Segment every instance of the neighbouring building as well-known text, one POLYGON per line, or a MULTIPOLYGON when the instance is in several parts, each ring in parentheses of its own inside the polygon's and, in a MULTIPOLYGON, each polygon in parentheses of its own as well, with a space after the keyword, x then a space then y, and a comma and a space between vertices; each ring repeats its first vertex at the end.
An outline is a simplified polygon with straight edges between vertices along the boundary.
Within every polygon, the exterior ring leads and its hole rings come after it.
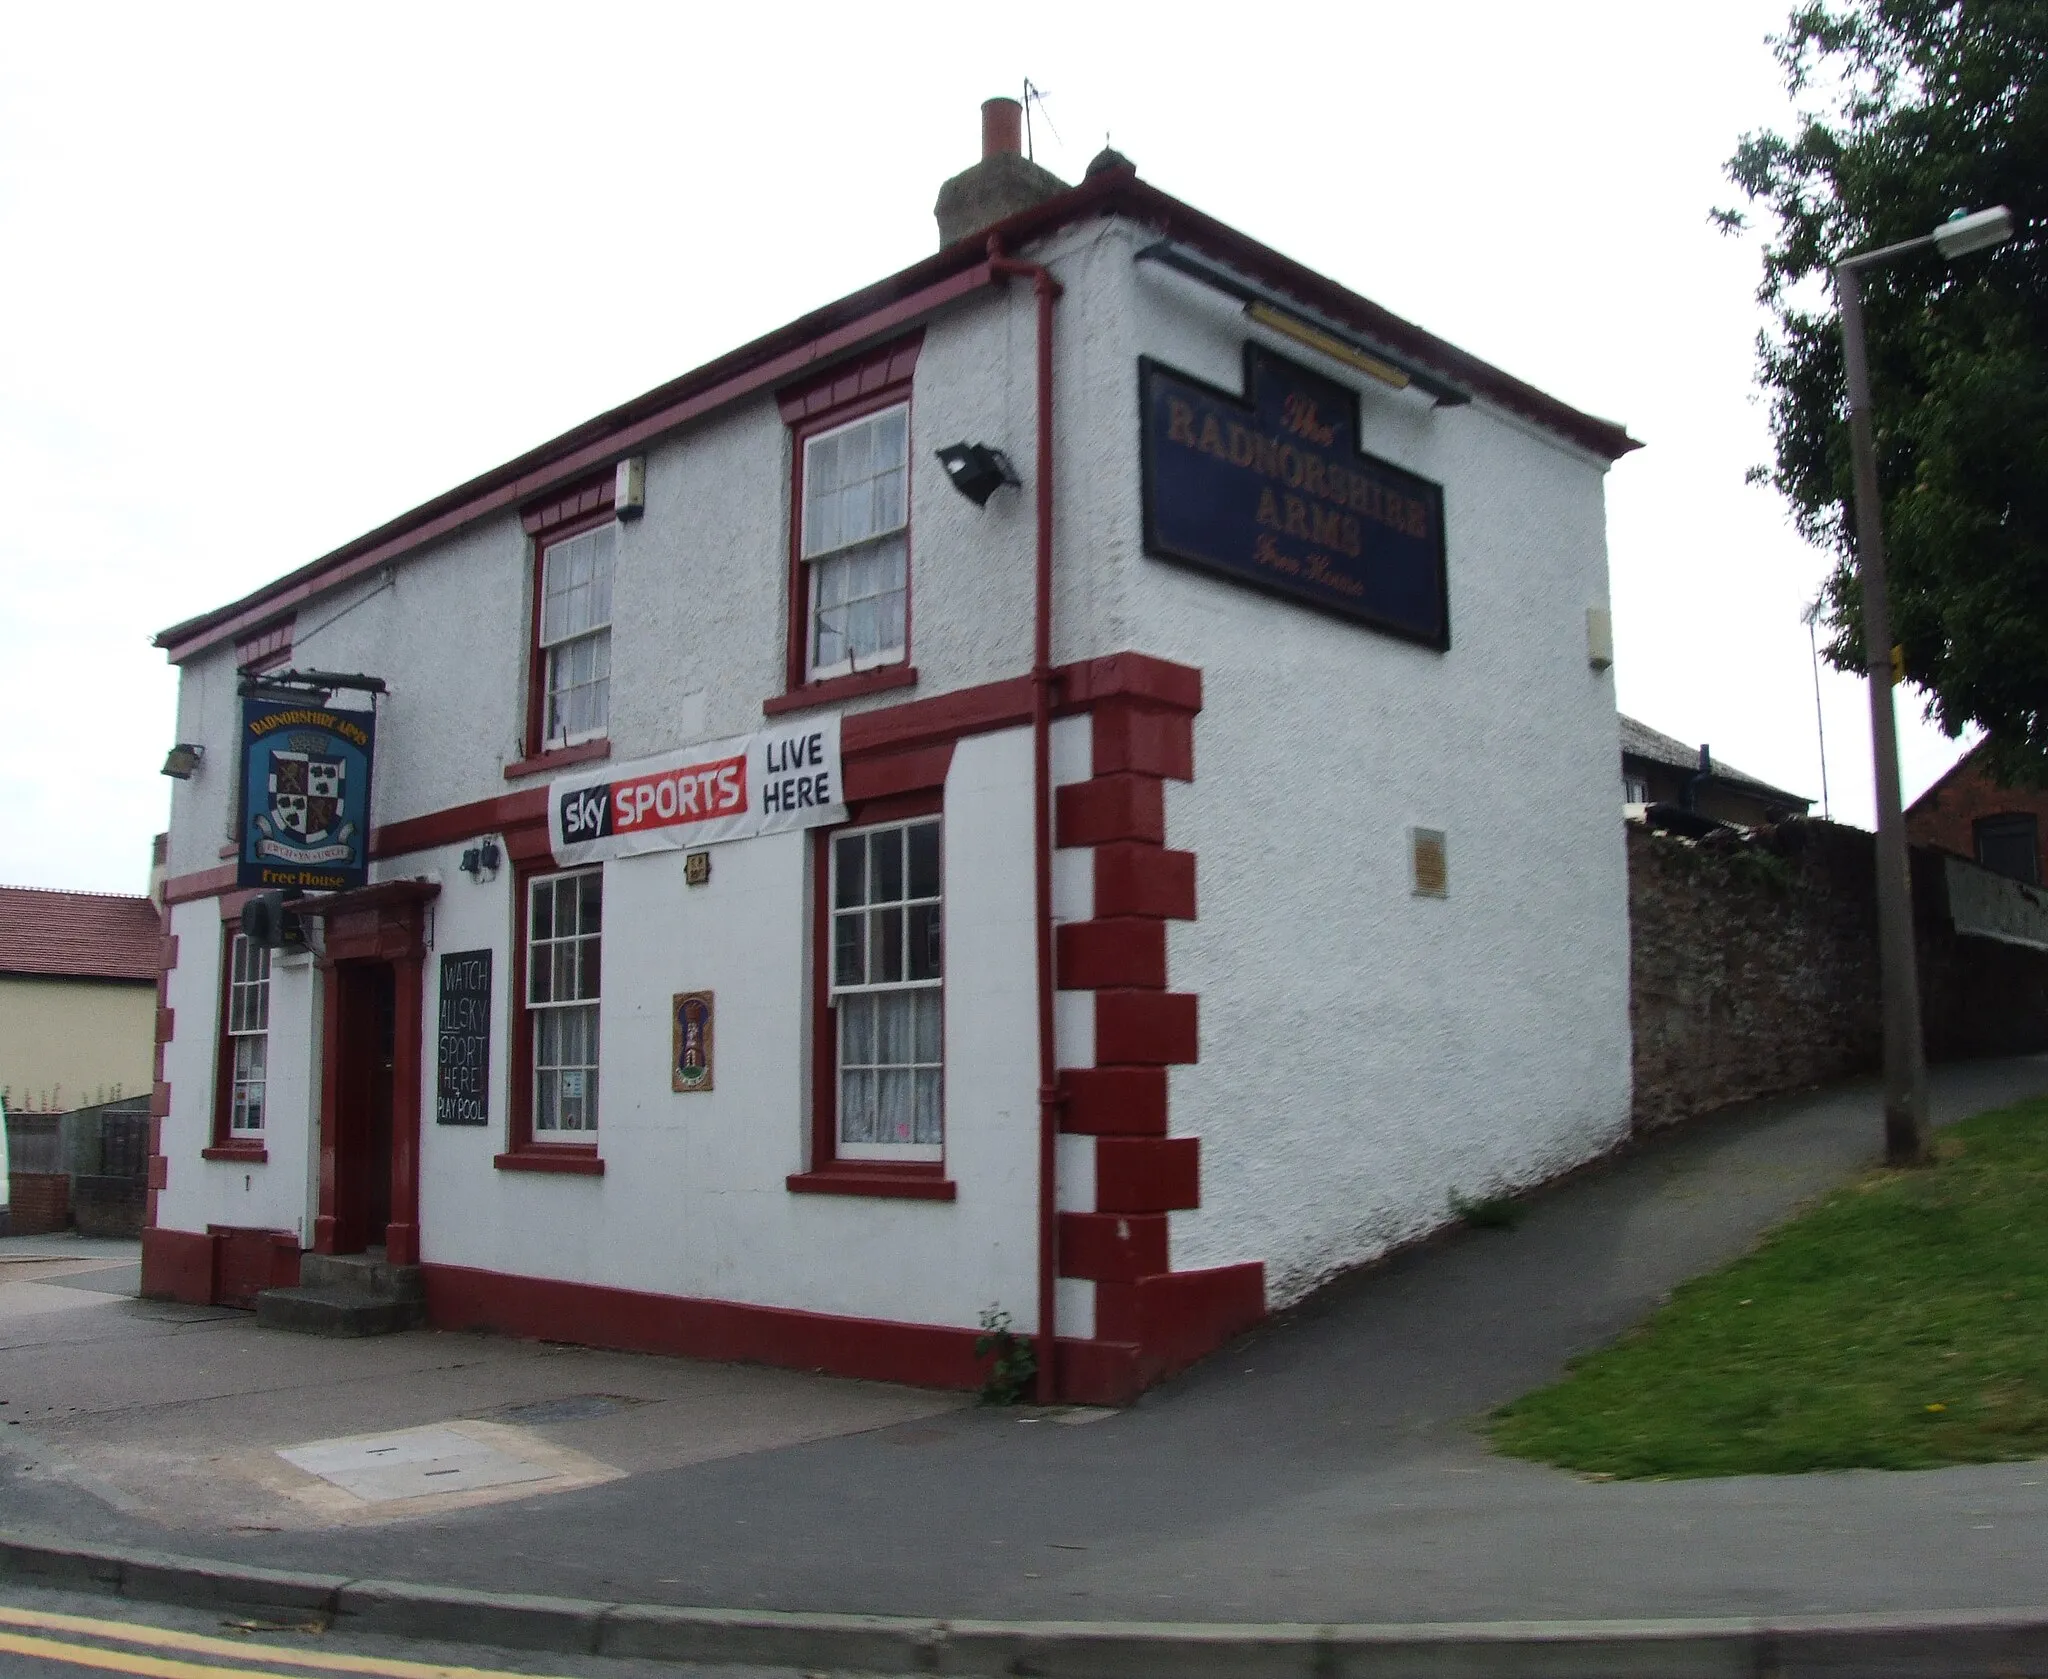
POLYGON ((147 897, 0 886, 0 1098, 13 1114, 54 1113, 150 1091, 160 942, 159 912, 147 897))
POLYGON ((1624 806, 1664 805, 1721 822, 1748 827, 1764 825, 1807 814, 1813 801, 1761 781, 1713 758, 1709 746, 1695 747, 1623 715, 1618 717, 1624 806))
POLYGON ((417 1266, 433 1323, 963 1386, 980 1381, 973 1341, 991 1311, 1040 1342, 1049 1397, 1120 1399, 1348 1268, 1444 1222, 1450 1199, 1534 1183, 1609 1147, 1629 1130, 1628 922, 1612 680, 1592 627, 1608 607, 1603 476, 1632 440, 1166 195, 1107 152, 1075 188, 1019 166, 1014 102, 985 107, 984 161, 946 186, 939 252, 583 426, 158 639, 182 678, 166 896, 170 919, 144 1282, 152 1295, 240 1299, 297 1277, 303 1256, 372 1249, 417 1266), (277 907, 252 890, 345 881, 366 836, 363 883, 277 907), (388 694, 293 679, 305 669, 380 678, 388 694))
POLYGON ((2044 832, 2048 832, 2048 789, 2005 788, 1986 771, 1983 744, 1970 750, 1905 811, 1908 836, 1913 843, 1935 846, 1972 859, 1988 869, 2033 887, 2048 881, 2048 851, 2044 851, 2044 832))

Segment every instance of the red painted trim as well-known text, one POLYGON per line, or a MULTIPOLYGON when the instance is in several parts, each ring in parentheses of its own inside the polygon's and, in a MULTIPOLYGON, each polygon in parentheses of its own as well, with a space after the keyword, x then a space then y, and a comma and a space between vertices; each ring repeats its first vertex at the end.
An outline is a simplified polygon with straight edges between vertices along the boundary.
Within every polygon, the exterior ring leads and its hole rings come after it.
POLYGON ((168 1187, 169 1170, 169 1158, 158 1151, 150 1157, 148 1164, 147 1187, 150 1192, 160 1191, 168 1187))
POLYGON ((1168 1271, 1168 1215, 1065 1212, 1059 1215, 1059 1243, 1060 1275, 1075 1278, 1128 1282, 1168 1271))
POLYGON ((215 1295, 215 1242, 209 1234, 151 1227, 142 1233, 141 1293, 145 1298, 166 1299, 194 1305, 211 1305, 215 1295))
POLYGON ((909 335, 858 355, 825 372, 776 392, 780 415, 785 424, 794 426, 836 411, 843 411, 880 392, 910 384, 925 335, 922 325, 909 335))
POLYGON ((235 650, 235 662, 238 670, 265 669, 275 668, 289 661, 293 643, 295 618, 288 617, 259 628, 237 639, 235 650))
POLYGON ((573 745, 539 752, 506 764, 501 772, 507 781, 533 775, 558 773, 577 764, 607 759, 612 755, 612 745, 608 738, 590 740, 573 745))
POLYGON ((154 1082, 152 1089, 150 1111, 152 1117, 160 1118, 167 1117, 170 1111, 170 1085, 167 1081, 159 1079, 154 1082))
POLYGON ((990 284, 985 262, 945 274, 958 263, 936 258, 792 324, 472 480, 235 602, 171 627, 154 638, 176 664, 269 615, 315 596, 498 512, 572 480, 586 468, 626 454, 686 423, 785 381, 801 370, 928 315, 990 284), (944 275, 906 292, 903 285, 923 281, 929 273, 944 275))
POLYGON ((1191 1364, 1266 1317, 1263 1265, 1256 1262, 1203 1270, 1149 1275, 1131 1282, 1098 1282, 1096 1289, 1096 1330, 1104 1341, 1135 1343, 1141 1350, 1137 1374, 1146 1385, 1191 1364))
POLYGON ((1074 706, 1093 706, 1111 698, 1126 697, 1192 713, 1201 711, 1205 699, 1201 669, 1136 651, 1125 651, 1062 667, 1058 673, 1065 702, 1074 706))
POLYGON ((1060 1397, 1070 1403, 1118 1407, 1129 1404, 1139 1396, 1145 1386, 1138 1373, 1140 1350, 1135 1344, 1062 1338, 1059 1342, 1060 1397))
POLYGON ((256 1305, 256 1297, 266 1289, 297 1286, 300 1273, 300 1250, 296 1233, 263 1227, 242 1227, 209 1223, 206 1233, 214 1248, 212 1303, 249 1310, 256 1305))
POLYGON ((1102 1136, 1164 1136, 1168 1128, 1168 1071, 1164 1065, 1147 1066, 1115 1066, 1062 1070, 1060 1077, 1064 1098, 1063 1127, 1066 1132, 1102 1136))
POLYGON ((166 906, 215 897, 236 887, 237 871, 232 865, 168 878, 164 884, 163 893, 166 906))
POLYGON ((235 1144, 218 1144, 202 1148, 202 1159, 247 1164, 266 1164, 268 1157, 267 1148, 261 1145, 253 1147, 235 1144))
POLYGON ((957 1199, 957 1185, 936 1166, 924 1172, 911 1165, 899 1166, 877 1163, 833 1161, 823 1170, 792 1174, 785 1179, 787 1189, 794 1193, 948 1201, 957 1199))
POLYGON ((1104 1136, 1096 1142, 1096 1210, 1103 1212, 1157 1212, 1200 1207, 1200 1139, 1192 1137, 1152 1137, 1104 1136))
POLYGON ((173 1041, 175 1027, 175 1010, 167 1006, 160 1006, 156 1012, 156 1043, 161 1045, 173 1041))
POLYGON ((1194 749, 1192 713, 1128 699, 1107 699, 1095 705, 1093 720, 1093 774, 1104 776, 1126 771, 1186 781, 1194 779, 1194 749))
POLYGON ((782 1308, 647 1293, 428 1263, 423 1269, 430 1322, 442 1329, 479 1330, 621 1350, 760 1363, 858 1378, 971 1390, 982 1385, 986 1362, 974 1354, 975 1329, 830 1315, 782 1308))
POLYGON ((504 833, 509 843, 513 830, 538 827, 544 837, 547 823, 547 789, 534 787, 380 826, 371 831, 371 857, 383 860, 492 833, 504 833))
MULTIPOLYGON (((930 746, 947 746, 963 737, 1027 724, 1031 717, 1031 685, 1028 678, 1010 678, 888 707, 850 714, 842 720, 842 750, 851 794, 864 757, 930 746)), ((540 836, 541 855, 546 855, 546 788, 530 787, 372 828, 371 856, 383 860, 494 833, 504 835, 509 851, 518 843, 517 830, 530 830, 540 836)), ((1072 715, 1117 696, 1153 697, 1164 692, 1200 701, 1200 672, 1142 654, 1120 653, 1057 668, 1055 715, 1072 715)), ((235 888, 235 868, 226 867, 170 878, 164 887, 167 905, 213 897, 235 888)), ((1154 913, 1106 910, 1098 900, 1098 913, 1154 913)), ((914 773, 928 774, 929 763, 914 773)), ((1167 852, 1165 858, 1191 855, 1167 852)))
MULTIPOLYGON (((868 691, 859 686, 864 677, 881 674, 880 670, 816 682, 809 680, 810 565, 803 557, 804 466, 807 441, 820 433, 890 407, 906 407, 907 464, 916 450, 912 386, 905 382, 859 391, 843 403, 809 409, 801 420, 792 424, 788 510, 788 593, 785 700, 846 681, 852 694, 868 691)), ((914 650, 914 544, 915 502, 906 505, 905 542, 905 626, 903 666, 908 667, 914 650)), ((858 378, 833 382, 831 390, 841 383, 858 386, 858 378)), ((798 698, 790 710, 806 703, 798 698)))
POLYGON ((1055 794, 1057 844, 1062 847, 1083 847, 1118 841, 1133 841, 1159 845, 1165 841, 1165 805, 1162 781, 1158 777, 1129 773, 1118 773, 1059 787, 1055 794))
POLYGON ((499 1170, 593 1176, 603 1176, 606 1164, 593 1147, 585 1149, 564 1145, 530 1145, 519 1149, 494 1155, 493 1166, 499 1170))
POLYGON ((872 694, 915 686, 918 680, 917 668, 908 664, 897 664, 875 670, 860 672, 801 685, 762 701, 762 715, 771 717, 872 694))
POLYGON ((563 534, 564 527, 580 522, 585 528, 601 522, 615 507, 616 470, 598 474, 588 482, 521 509, 521 525, 527 535, 555 540, 563 534))
POLYGON ((870 805, 876 801, 943 788, 950 766, 955 743, 950 742, 893 753, 867 753, 845 759, 842 768, 845 798, 851 803, 870 805))
POLYGON ((1094 914, 1103 918, 1127 916, 1196 920, 1195 853, 1127 842, 1116 842, 1094 847, 1094 914))
POLYGON ((1095 1055, 1099 1065, 1132 1064, 1191 1064, 1198 1060, 1198 998, 1193 994, 1121 989, 1098 991, 1095 995, 1095 1055))
POLYGON ((1165 922, 1157 919, 1132 917, 1065 923, 1056 929, 1057 971, 1062 990, 1087 990, 1114 987, 1163 988, 1167 982, 1167 952, 1165 922))

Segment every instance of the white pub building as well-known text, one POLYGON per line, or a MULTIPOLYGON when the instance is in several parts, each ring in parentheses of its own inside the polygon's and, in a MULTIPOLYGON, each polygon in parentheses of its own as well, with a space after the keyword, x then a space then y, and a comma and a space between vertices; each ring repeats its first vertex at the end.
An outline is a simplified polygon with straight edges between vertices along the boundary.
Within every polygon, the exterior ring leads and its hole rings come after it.
POLYGON ((1037 1348, 1040 1398, 1118 1402, 1329 1279, 1446 1221, 1449 1201, 1535 1183, 1613 1144, 1629 1117, 1626 895, 1606 606, 1604 472, 1632 441, 1144 183, 1112 152, 1070 189, 1019 155, 1015 103, 989 102, 982 161, 942 189, 938 254, 697 369, 158 639, 181 673, 144 1292, 348 1328, 351 1291, 437 1325, 963 1387, 984 1379, 974 1340, 994 1313, 1037 1348))

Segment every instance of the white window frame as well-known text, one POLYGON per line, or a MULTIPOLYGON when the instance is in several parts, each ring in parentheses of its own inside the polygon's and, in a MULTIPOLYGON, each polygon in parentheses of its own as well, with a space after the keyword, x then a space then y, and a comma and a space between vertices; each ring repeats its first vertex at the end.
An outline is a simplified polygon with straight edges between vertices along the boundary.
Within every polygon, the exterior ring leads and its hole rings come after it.
POLYGON ((804 668, 806 681, 818 681, 901 664, 907 659, 910 569, 909 545, 911 444, 909 402, 902 399, 803 438, 799 549, 805 572, 804 668), (876 426, 892 415, 902 415, 904 444, 901 466, 901 517, 894 523, 843 543, 817 543, 812 526, 815 451, 823 444, 863 427, 876 426), (893 646, 882 646, 867 654, 855 654, 850 647, 846 658, 825 663, 818 662, 820 592, 827 569, 879 551, 893 544, 900 550, 902 571, 900 633, 893 646))
POLYGON ((536 582, 539 598, 536 626, 541 691, 540 742, 542 750, 553 750, 608 736, 611 664, 612 594, 616 571, 618 522, 613 520, 561 537, 541 540, 536 582), (605 539, 602 617, 550 636, 548 627, 549 581, 555 555, 602 535, 605 539), (600 688, 599 715, 595 725, 575 730, 556 728, 557 693, 557 670, 557 657, 565 657, 580 644, 593 645, 593 662, 602 661, 603 671, 590 682, 571 686, 600 688))
POLYGON ((835 1158, 847 1161, 943 1162, 945 1129, 944 892, 944 833, 942 817, 935 814, 830 831, 826 962, 833 1042, 831 1099, 835 1158), (909 1073, 910 1121, 914 1128, 919 1080, 926 1074, 935 1088, 937 1139, 926 1141, 848 1141, 845 1101, 847 1071, 867 1072, 878 1081, 886 1070, 909 1073), (862 998, 931 996, 929 1056, 920 1053, 917 1040, 918 1005, 913 1004, 909 1061, 881 1061, 878 1053, 847 1066, 847 1033, 862 998), (841 908, 842 841, 891 832, 901 833, 902 879, 899 897, 876 899, 872 845, 862 845, 862 861, 869 874, 859 904, 841 908), (900 916, 902 978, 871 980, 866 975, 873 965, 872 917, 890 914, 900 916), (911 896, 910 830, 928 827, 938 835, 935 892, 911 896), (841 983, 841 922, 857 917, 862 925, 863 979, 857 983, 841 983), (911 979, 913 927, 921 921, 911 911, 931 908, 928 936, 936 939, 929 976, 911 979))
POLYGON ((226 1141, 263 1137, 267 1110, 267 1040, 271 950, 238 931, 230 931, 227 954, 228 977, 224 998, 224 1038, 227 1046, 221 1075, 229 1081, 226 1141))
POLYGON ((603 912, 603 871, 601 866, 532 876, 527 879, 524 930, 524 1005, 528 1012, 529 1045, 525 1075, 529 1081, 528 1135, 532 1141, 547 1143, 595 1143, 601 1104, 600 1062, 603 912), (585 1054, 574 1062, 559 1056, 543 1065, 550 1019, 566 1019, 572 1009, 584 1017, 585 1054), (570 897, 578 912, 578 927, 565 935, 561 930, 559 883, 595 878, 599 884, 597 925, 586 929, 582 923, 583 897, 580 886, 570 897), (576 946, 573 971, 574 996, 560 996, 561 965, 553 959, 558 949, 576 946), (581 1105, 577 1124, 561 1124, 564 1080, 576 1074, 576 1101, 581 1105), (536 937, 535 901, 544 886, 551 895, 547 937, 536 937), (536 999, 540 967, 535 954, 544 948, 548 955, 546 997, 536 999), (551 1074, 556 1081, 550 1102, 547 1081, 551 1074), (594 982, 589 973, 593 962, 597 970, 594 982))

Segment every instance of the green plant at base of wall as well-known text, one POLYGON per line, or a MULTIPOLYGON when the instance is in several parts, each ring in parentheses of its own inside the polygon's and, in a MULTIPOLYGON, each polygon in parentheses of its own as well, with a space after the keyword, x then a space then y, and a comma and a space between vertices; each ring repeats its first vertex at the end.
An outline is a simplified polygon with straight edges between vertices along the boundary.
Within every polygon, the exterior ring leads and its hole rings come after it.
POLYGON ((1029 1390, 1038 1370, 1032 1338, 1013 1333, 1010 1314, 993 1305, 983 1310, 978 1320, 983 1333, 977 1337, 973 1347, 977 1359, 993 1359, 980 1393, 984 1404, 1006 1405, 1018 1403, 1029 1390))

